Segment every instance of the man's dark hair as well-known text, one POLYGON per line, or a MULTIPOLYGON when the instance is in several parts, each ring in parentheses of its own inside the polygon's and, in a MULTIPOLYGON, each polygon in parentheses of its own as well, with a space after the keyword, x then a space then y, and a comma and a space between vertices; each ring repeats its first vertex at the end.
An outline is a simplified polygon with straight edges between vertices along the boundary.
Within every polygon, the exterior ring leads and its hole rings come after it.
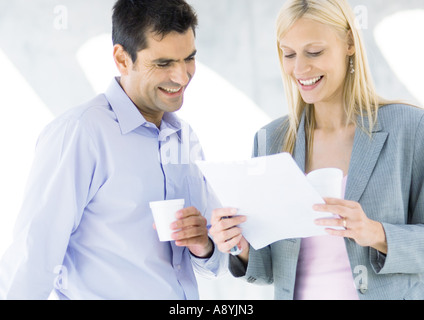
POLYGON ((137 52, 147 48, 147 32, 152 32, 163 37, 172 32, 184 33, 191 27, 194 33, 198 22, 196 14, 191 6, 183 0, 118 0, 113 7, 112 26, 112 40, 114 45, 119 44, 123 46, 124 50, 130 54, 133 62, 137 60, 137 52))

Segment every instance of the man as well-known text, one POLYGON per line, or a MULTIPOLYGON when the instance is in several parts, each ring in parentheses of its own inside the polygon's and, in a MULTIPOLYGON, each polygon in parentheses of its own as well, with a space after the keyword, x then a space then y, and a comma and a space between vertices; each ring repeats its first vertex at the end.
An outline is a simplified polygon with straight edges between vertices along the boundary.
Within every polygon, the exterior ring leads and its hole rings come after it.
POLYGON ((172 113, 182 106, 184 92, 195 72, 195 29, 198 21, 191 7, 182 0, 117 0, 113 13, 113 26, 114 58, 122 77, 114 79, 106 92, 84 105, 69 111, 52 122, 41 134, 21 213, 18 218, 13 245, 5 255, 0 267, 0 299, 43 299, 48 297, 52 289, 60 299, 198 299, 198 292, 193 267, 206 274, 216 275, 224 259, 208 236, 206 219, 200 213, 209 214, 214 206, 214 200, 193 161, 203 157, 197 140, 191 129, 172 113), (174 242, 159 242, 148 201, 183 198, 187 206, 176 214, 174 242))

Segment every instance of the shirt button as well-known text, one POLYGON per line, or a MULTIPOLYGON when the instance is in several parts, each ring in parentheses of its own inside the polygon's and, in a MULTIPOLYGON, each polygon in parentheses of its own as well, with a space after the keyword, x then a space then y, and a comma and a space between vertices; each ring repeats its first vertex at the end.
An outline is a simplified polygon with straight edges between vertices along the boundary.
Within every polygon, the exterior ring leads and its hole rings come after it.
POLYGON ((177 264, 179 265, 176 265, 177 272, 178 271, 182 270, 181 269, 181 265, 177 264))

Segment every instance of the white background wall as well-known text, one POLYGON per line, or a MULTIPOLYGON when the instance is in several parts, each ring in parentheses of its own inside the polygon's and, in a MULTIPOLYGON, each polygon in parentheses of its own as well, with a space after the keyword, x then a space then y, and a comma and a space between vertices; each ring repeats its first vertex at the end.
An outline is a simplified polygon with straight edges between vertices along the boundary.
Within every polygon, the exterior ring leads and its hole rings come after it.
MULTIPOLYGON (((13 223, 20 206, 26 178, 31 164, 35 142, 40 131, 53 117, 103 91, 116 71, 111 56, 111 10, 114 0, 16 0, 12 1, 0 0, 0 69, 2 73, 0 80, 0 146, 2 153, 0 160, 0 256, 10 243, 13 223)), ((198 66, 197 73, 186 95, 185 103, 179 115, 189 121, 197 132, 209 159, 229 159, 249 157, 254 133, 264 124, 286 113, 286 107, 277 58, 274 26, 276 15, 284 0, 216 0, 212 1, 189 0, 198 13, 200 24, 197 32, 198 66)), ((424 105, 423 83, 424 65, 423 60, 424 2, 420 0, 349 0, 355 8, 366 42, 370 62, 377 88, 382 96, 424 105)), ((251 299, 272 298, 272 288, 252 286, 227 276, 220 280, 210 281, 199 279, 201 297, 211 299, 251 299)))

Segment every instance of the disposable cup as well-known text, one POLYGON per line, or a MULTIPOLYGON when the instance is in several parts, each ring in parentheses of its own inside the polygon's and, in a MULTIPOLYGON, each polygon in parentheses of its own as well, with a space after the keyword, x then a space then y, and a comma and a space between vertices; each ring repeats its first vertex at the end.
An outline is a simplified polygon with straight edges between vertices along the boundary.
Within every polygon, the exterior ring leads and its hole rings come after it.
POLYGON ((321 168, 323 169, 318 169, 311 172, 307 175, 307 179, 312 186, 314 187, 321 197, 342 198, 342 191, 343 171, 339 169, 335 168, 321 168))
POLYGON ((173 200, 167 200, 150 202, 150 206, 153 216, 160 242, 161 241, 173 241, 171 234, 177 230, 171 230, 171 224, 177 220, 175 215, 178 210, 184 208, 184 199, 175 199, 173 200))

